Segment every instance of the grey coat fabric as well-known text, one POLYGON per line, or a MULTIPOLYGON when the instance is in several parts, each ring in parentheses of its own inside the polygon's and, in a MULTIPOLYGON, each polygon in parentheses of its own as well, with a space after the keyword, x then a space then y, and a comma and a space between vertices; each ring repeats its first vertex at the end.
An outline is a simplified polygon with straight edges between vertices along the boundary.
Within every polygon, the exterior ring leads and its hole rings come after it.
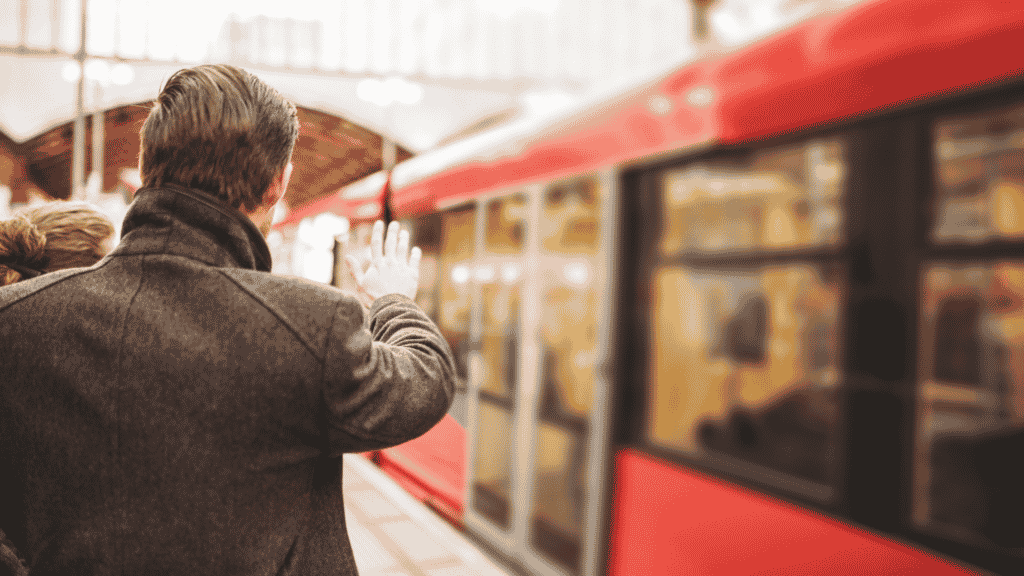
POLYGON ((366 318, 356 298, 325 285, 271 275, 269 249, 250 220, 198 191, 171 187, 140 190, 126 217, 119 247, 94 267, 52 273, 0 289, 0 525, 28 561, 33 575, 347 575, 356 573, 343 516, 340 455, 397 445, 425 433, 445 415, 453 396, 455 372, 451 351, 435 325, 409 298, 394 294, 376 300, 366 318))

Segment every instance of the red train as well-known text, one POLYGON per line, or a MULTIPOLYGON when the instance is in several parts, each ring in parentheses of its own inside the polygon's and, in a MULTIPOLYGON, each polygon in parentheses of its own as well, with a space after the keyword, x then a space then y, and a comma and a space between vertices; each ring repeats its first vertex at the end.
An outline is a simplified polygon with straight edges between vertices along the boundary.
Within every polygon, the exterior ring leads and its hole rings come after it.
POLYGON ((376 455, 377 462, 407 489, 525 570, 543 575, 738 574, 1024 574, 1024 154, 1024 5, 998 0, 887 0, 866 2, 813 20, 734 52, 694 62, 651 85, 543 125, 515 125, 410 159, 392 170, 389 193, 364 182, 297 215, 333 210, 358 222, 384 213, 408 223, 424 253, 421 302, 453 345, 464 385, 449 417, 424 437, 376 455))

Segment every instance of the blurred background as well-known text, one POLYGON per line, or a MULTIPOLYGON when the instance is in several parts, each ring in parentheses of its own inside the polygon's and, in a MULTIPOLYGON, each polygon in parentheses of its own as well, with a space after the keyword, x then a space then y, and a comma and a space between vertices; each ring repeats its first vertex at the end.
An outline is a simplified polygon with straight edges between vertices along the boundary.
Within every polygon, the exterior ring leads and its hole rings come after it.
POLYGON ((1018 44, 1024 36, 1024 4, 999 0, 208 0, 0 0, 0 219, 21 207, 65 198, 92 201, 119 225, 138 187, 139 129, 164 81, 178 69, 202 63, 232 63, 256 74, 298 105, 300 125, 291 183, 268 238, 275 271, 353 290, 342 255, 366 256, 374 219, 400 220, 423 250, 419 304, 436 322, 455 353, 459 383, 449 416, 420 439, 368 455, 406 490, 527 575, 572 576, 655 574, 839 574, 936 574, 1024 573, 1024 463, 1024 160, 1024 73, 1018 44))

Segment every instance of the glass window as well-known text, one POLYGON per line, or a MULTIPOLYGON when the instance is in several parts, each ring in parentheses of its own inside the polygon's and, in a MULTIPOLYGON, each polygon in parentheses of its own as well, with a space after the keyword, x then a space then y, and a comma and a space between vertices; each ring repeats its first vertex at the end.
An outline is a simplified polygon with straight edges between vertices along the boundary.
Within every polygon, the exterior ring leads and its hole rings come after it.
POLYGON ((525 247, 527 197, 523 193, 490 201, 486 206, 485 255, 475 267, 476 280, 481 284, 482 314, 481 353, 483 361, 482 390, 512 401, 518 377, 518 362, 521 336, 520 285, 524 273, 521 254, 525 247))
POLYGON ((410 230, 410 247, 420 247, 422 254, 420 269, 420 279, 415 302, 436 322, 438 321, 439 261, 441 226, 441 217, 436 214, 431 214, 409 221, 402 221, 403 228, 410 230))
POLYGON ((485 247, 487 252, 493 254, 519 254, 525 246, 527 198, 526 194, 517 194, 512 196, 492 201, 487 205, 486 216, 487 221, 485 247))
POLYGON ((932 238, 939 243, 957 242, 978 243, 994 238, 1024 238, 1024 104, 1015 104, 985 111, 947 117, 934 124, 933 136, 936 193, 934 222, 932 228, 932 238))
POLYGON ((469 345, 469 317, 470 295, 467 283, 458 284, 451 281, 455 267, 461 266, 467 279, 472 251, 474 214, 471 206, 450 212, 426 215, 402 224, 411 230, 410 244, 421 249, 420 279, 416 302, 438 325, 453 351, 459 380, 456 386, 455 396, 449 412, 463 427, 467 427, 467 411, 466 386, 469 345), (449 279, 442 283, 442 278, 449 279))
POLYGON ((475 210, 471 206, 439 214, 439 251, 437 256, 438 292, 438 309, 437 324, 448 341, 455 356, 457 370, 463 383, 468 377, 468 362, 472 295, 470 285, 475 238, 475 210))
POLYGON ((531 517, 531 544, 535 549, 574 573, 578 573, 581 556, 581 542, 583 518, 586 499, 585 481, 587 438, 563 427, 541 420, 538 425, 535 464, 534 505, 531 517))
POLYGON ((839 382, 840 320, 843 281, 840 266, 790 263, 742 271, 699 270, 681 266, 663 266, 655 272, 649 339, 650 345, 649 438, 655 444, 695 456, 760 465, 820 484, 831 482, 838 422, 837 391, 839 382))
POLYGON ((599 213, 596 194, 598 187, 593 179, 585 179, 558 184, 551 187, 544 196, 543 215, 540 225, 543 250, 549 254, 592 254, 597 250, 599 213))
POLYGON ((593 275, 594 263, 585 260, 563 263, 558 273, 564 283, 552 285, 546 289, 541 329, 541 340, 544 347, 544 393, 550 403, 557 404, 557 413, 585 416, 590 412, 593 394, 597 331, 597 292, 593 275))
POLYGON ((477 433, 477 450, 475 459, 474 474, 473 507, 480 513, 505 530, 510 527, 511 505, 512 413, 488 402, 479 402, 477 433))
POLYGON ((1020 488, 1024 483, 1024 470, 1016 456, 1024 446, 1024 263, 1002 261, 985 263, 933 263, 926 267, 923 277, 920 386, 918 400, 918 426, 915 457, 915 521, 963 540, 992 543, 1008 547, 1024 547, 1024 530, 1020 523, 1020 488))
POLYGON ((592 179, 556 184, 546 192, 543 201, 540 268, 544 294, 541 327, 542 363, 541 394, 535 443, 533 509, 531 515, 531 543, 536 550, 574 573, 579 571, 583 517, 586 501, 586 459, 590 418, 595 384, 598 298, 597 287, 597 261, 599 209, 598 186, 592 179))
POLYGON ((845 184, 845 165, 842 142, 838 140, 819 140, 797 145, 767 149, 744 155, 693 163, 682 168, 665 172, 662 177, 664 216, 659 246, 662 254, 790 249, 837 245, 841 238, 842 210, 839 200, 845 184))
POLYGON ((505 530, 509 528, 512 505, 509 471, 513 455, 511 445, 512 428, 519 385, 522 338, 521 288, 524 272, 521 253, 525 247, 527 228, 526 216, 527 198, 523 193, 490 201, 485 207, 485 253, 477 259, 473 271, 475 281, 480 284, 481 306, 479 417, 475 442, 475 462, 476 480, 474 484, 473 507, 505 530))
MULTIPOLYGON (((494 282, 482 285, 483 314, 481 342, 481 354, 483 359, 481 389, 495 396, 512 401, 518 381, 519 354, 521 333, 520 286, 494 282)), ((500 268, 507 270, 516 265, 508 265, 500 268)), ((517 275, 522 273, 516 269, 517 275)))

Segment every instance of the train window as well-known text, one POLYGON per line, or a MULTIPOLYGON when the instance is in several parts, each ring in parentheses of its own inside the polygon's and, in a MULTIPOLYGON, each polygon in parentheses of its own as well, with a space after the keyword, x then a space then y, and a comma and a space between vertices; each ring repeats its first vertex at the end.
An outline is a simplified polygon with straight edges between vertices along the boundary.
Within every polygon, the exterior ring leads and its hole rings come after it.
POLYGON ((562 425, 553 424, 542 420, 538 425, 536 448, 538 453, 535 459, 534 507, 531 520, 531 544, 544 555, 578 574, 581 557, 581 541, 584 509, 586 500, 585 477, 587 444, 586 437, 573 430, 568 430, 562 425))
POLYGON ((473 205, 440 214, 437 265, 439 286, 437 323, 452 349, 460 379, 464 383, 468 377, 468 363, 471 308, 470 272, 474 255, 475 227, 475 213, 473 205))
POLYGON ((410 245, 418 247, 422 250, 422 257, 420 265, 420 279, 415 302, 436 322, 438 321, 439 261, 441 226, 440 216, 436 214, 431 214, 409 221, 402 222, 403 228, 410 229, 410 245))
POLYGON ((596 251, 598 243, 598 222, 597 185, 593 180, 585 179, 554 185, 546 193, 544 198, 540 232, 544 251, 550 254, 568 254, 579 253, 590 254, 596 251))
POLYGON ((915 461, 914 521, 957 539, 1014 548, 1024 546, 1024 530, 1019 521, 1020 486, 1024 485, 1024 468, 1016 457, 1024 445, 1024 263, 997 261, 988 263, 954 264, 935 262, 926 267, 923 277, 921 357, 915 461))
POLYGON ((544 357, 545 407, 564 416, 585 416, 590 412, 593 393, 594 362, 597 333, 597 293, 594 277, 594 262, 582 261, 562 263, 556 275, 562 283, 550 285, 546 288, 541 329, 541 340, 544 347, 544 357))
POLYGON ((835 245, 840 242, 842 219, 840 199, 846 174, 842 141, 834 139, 810 141, 799 145, 773 148, 744 155, 699 162, 664 173, 662 185, 665 210, 659 246, 662 254, 717 252, 803 248, 835 245))
POLYGON ((525 246, 527 198, 523 193, 490 201, 486 208, 485 244, 487 253, 475 268, 476 280, 481 283, 482 305, 482 355, 484 362, 482 390, 507 400, 512 399, 518 378, 516 374, 520 344, 520 286, 524 272, 521 254, 525 246))
POLYGON ((469 291, 465 284, 458 286, 448 286, 449 282, 442 282, 442 278, 451 278, 453 270, 459 266, 468 271, 472 251, 474 214, 472 207, 464 207, 449 212, 429 214, 403 223, 411 230, 411 245, 419 247, 422 251, 419 288, 417 292, 416 302, 438 325, 453 351, 459 380, 456 386, 455 396, 449 412, 464 428, 467 424, 466 382, 468 375, 469 329, 469 291))
MULTIPOLYGON (((519 285, 508 285, 496 282, 482 285, 483 309, 481 350, 484 362, 481 389, 491 395, 510 402, 513 398, 518 380, 518 370, 521 329, 520 290, 519 285)), ((511 267, 513 275, 521 275, 515 264, 500 267, 506 274, 511 267)), ((485 264, 482 269, 495 268, 485 264)))
POLYGON ((542 361, 541 394, 535 443, 534 494, 531 518, 531 544, 541 553, 573 572, 579 571, 585 490, 587 440, 594 392, 598 301, 596 273, 597 269, 599 187, 595 181, 587 179, 554 185, 544 194, 541 239, 543 250, 540 269, 544 295, 541 328, 542 361))
POLYGON ((505 529, 509 529, 511 518, 511 475, 510 464, 512 460, 512 413, 488 402, 479 402, 476 440, 477 446, 475 465, 473 499, 474 508, 497 525, 505 529))
POLYGON ((764 477, 776 478, 781 471, 796 479, 823 485, 832 484, 836 456, 838 408, 840 314, 843 282, 840 265, 793 263, 742 270, 710 270, 674 265, 660 267, 653 277, 649 367, 650 375, 648 437, 654 444, 699 458, 748 471, 766 467, 764 477))
POLYGON ((529 199, 523 193, 492 200, 485 206, 484 253, 476 262, 474 277, 480 286, 481 310, 479 406, 475 450, 475 479, 472 501, 475 508, 502 528, 509 529, 511 504, 508 464, 512 456, 511 445, 512 424, 520 376, 519 371, 522 342, 521 286, 525 272, 522 258, 527 232, 526 210, 529 199))
POLYGON ((487 204, 486 216, 487 220, 485 245, 487 252, 495 254, 519 254, 525 246, 526 232, 526 216, 527 198, 525 194, 516 194, 511 196, 491 201, 487 204))
POLYGON ((938 243, 978 243, 993 238, 1024 238, 1024 104, 1015 104, 984 111, 946 117, 935 123, 933 130, 933 147, 936 189, 936 198, 932 237, 938 243))

